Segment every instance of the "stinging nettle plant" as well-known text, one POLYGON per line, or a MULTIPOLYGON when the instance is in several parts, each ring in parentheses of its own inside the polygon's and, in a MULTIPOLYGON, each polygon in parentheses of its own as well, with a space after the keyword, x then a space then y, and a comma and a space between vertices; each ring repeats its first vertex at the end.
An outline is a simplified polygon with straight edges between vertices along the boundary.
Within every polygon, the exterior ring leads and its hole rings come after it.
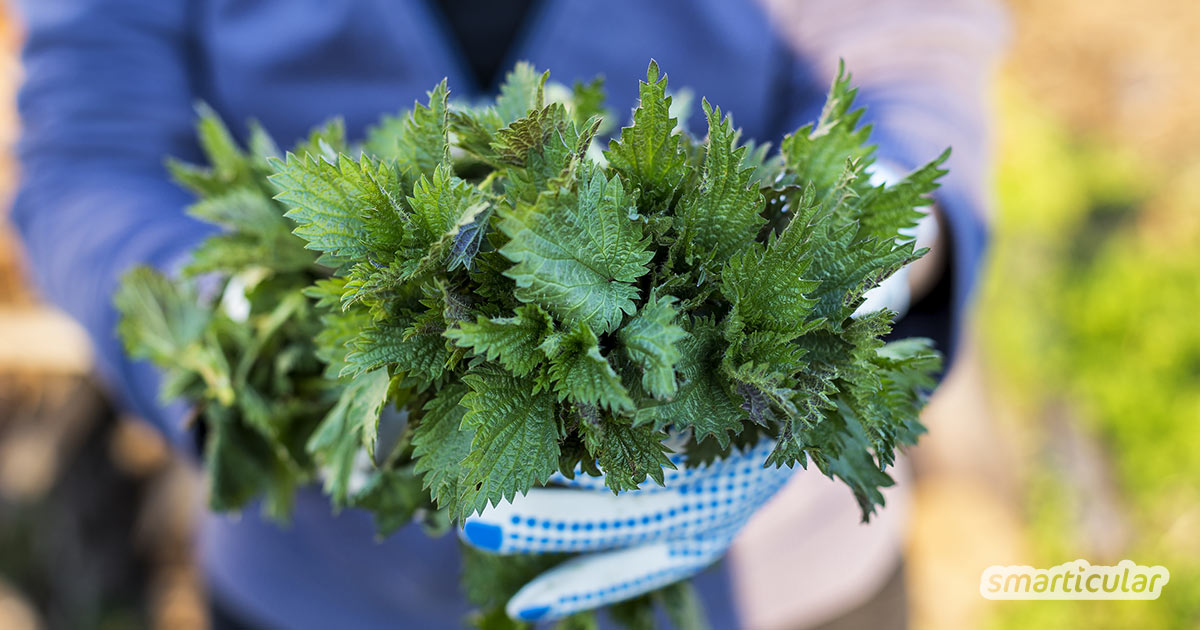
MULTIPOLYGON (((578 86, 571 102, 546 102, 546 75, 521 65, 512 75, 493 107, 453 107, 444 81, 409 118, 389 120, 372 134, 360 158, 294 154, 273 162, 273 182, 300 236, 336 271, 309 292, 331 307, 326 326, 358 331, 346 344, 326 349, 351 383, 389 382, 372 390, 408 408, 413 462, 437 504, 460 518, 547 481, 552 472, 600 474, 614 491, 631 490, 648 478, 662 482, 668 431, 687 434, 689 453, 705 460, 766 434, 779 440, 767 465, 814 464, 849 484, 866 513, 875 507, 897 444, 914 441, 922 392, 936 366, 935 354, 921 341, 881 344, 893 316, 886 311, 851 319, 865 291, 920 254, 900 230, 914 225, 938 175, 941 158, 892 187, 871 186, 866 169, 872 157, 846 75, 838 75, 820 121, 787 137, 775 159, 764 148, 742 147, 730 120, 704 101, 709 139, 699 144, 677 129, 666 81, 652 62, 632 122, 601 153, 592 148, 603 119, 596 87, 578 86)), ((379 447, 372 426, 363 426, 368 451, 379 447)))
POLYGON ((233 509, 266 492, 270 513, 285 517, 294 488, 320 478, 335 504, 373 509, 384 534, 419 516, 433 530, 547 482, 552 473, 599 475, 615 493, 662 480, 670 445, 702 463, 769 436, 777 441, 766 466, 809 465, 848 484, 867 518, 880 503, 897 446, 914 443, 922 429, 917 418, 941 361, 926 339, 883 342, 895 316, 887 310, 852 318, 866 291, 923 253, 905 233, 921 216, 948 152, 892 186, 871 185, 868 169, 874 158, 848 76, 840 69, 819 120, 786 137, 773 155, 769 146, 741 142, 730 118, 704 100, 708 134, 702 142, 683 131, 673 115, 665 77, 652 61, 631 121, 601 150, 607 118, 601 82, 561 87, 522 63, 509 74, 495 102, 481 106, 451 102, 445 80, 408 114, 385 118, 355 147, 335 122, 283 155, 257 126, 244 153, 211 113, 199 125, 210 168, 172 164, 175 177, 201 196, 192 214, 226 229, 203 245, 176 282, 143 268, 130 274, 117 295, 122 335, 132 354, 152 359, 168 373, 164 397, 187 397, 204 420, 214 508, 233 509), (226 290, 221 300, 197 298, 196 278, 216 272, 226 290))

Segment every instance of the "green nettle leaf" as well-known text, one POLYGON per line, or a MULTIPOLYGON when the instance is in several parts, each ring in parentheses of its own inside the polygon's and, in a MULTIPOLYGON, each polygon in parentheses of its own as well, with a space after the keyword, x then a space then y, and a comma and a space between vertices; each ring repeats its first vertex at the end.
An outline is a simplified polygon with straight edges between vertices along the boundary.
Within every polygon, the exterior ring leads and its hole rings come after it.
POLYGON ((229 232, 209 237, 195 250, 184 270, 190 275, 198 275, 216 271, 235 274, 254 269, 269 269, 284 273, 304 270, 313 264, 312 252, 305 251, 304 241, 291 233, 291 226, 283 216, 283 209, 260 191, 246 188, 240 188, 204 198, 188 208, 188 213, 197 218, 222 227, 229 232))
POLYGON ((848 318, 862 301, 862 294, 915 258, 911 242, 899 245, 891 241, 872 238, 865 240, 854 240, 855 227, 849 224, 824 242, 813 256, 810 276, 821 278, 817 286, 808 293, 812 303, 812 317, 825 319, 831 322, 841 322, 848 318))
MULTIPOLYGON (((284 154, 262 128, 251 124, 245 150, 210 108, 201 108, 197 133, 208 164, 167 163, 173 177, 199 197, 189 213, 221 230, 194 250, 177 278, 140 268, 126 275, 114 299, 121 316, 117 331, 131 355, 151 360, 164 372, 160 395, 192 404, 207 433, 205 456, 214 509, 234 511, 260 498, 267 517, 286 520, 298 489, 319 479, 334 506, 368 510, 383 536, 417 519, 432 534, 444 534, 467 516, 548 483, 554 473, 600 475, 615 494, 664 480, 669 443, 681 442, 687 462, 711 462, 769 439, 775 444, 767 465, 814 467, 849 487, 866 518, 882 503, 896 451, 923 433, 918 417, 941 365, 928 340, 902 339, 885 344, 895 314, 883 311, 852 318, 866 291, 920 255, 911 233, 945 171, 946 153, 892 185, 871 184, 873 154, 848 75, 840 69, 820 119, 786 137, 779 148, 741 138, 730 117, 702 98, 709 133, 700 142, 685 125, 694 101, 686 88, 668 97, 666 76, 651 62, 629 125, 603 148, 596 136, 613 126, 600 80, 561 86, 525 62, 514 67, 491 103, 450 102, 445 80, 409 111, 381 119, 358 144, 335 118, 284 154)), ((467 551, 466 590, 481 609, 472 622, 486 628, 526 627, 506 616, 503 605, 525 582, 566 556, 495 556, 467 551)), ((653 627, 657 605, 681 628, 704 627, 697 600, 686 585, 675 585, 610 608, 613 617, 632 627, 653 627)), ((581 613, 563 627, 594 628, 596 616, 581 613)))
POLYGON ((793 342, 794 334, 763 331, 756 331, 745 335, 741 335, 731 344, 722 364, 722 370, 734 384, 734 390, 743 400, 742 406, 754 423, 766 427, 777 421, 780 414, 783 418, 792 419, 804 413, 801 405, 817 402, 806 398, 797 404, 797 374, 810 366, 805 363, 806 350, 793 342))
POLYGON ((852 108, 857 90, 851 87, 850 75, 845 72, 844 65, 840 65, 824 107, 817 122, 805 126, 786 137, 781 144, 781 154, 784 160, 790 182, 811 183, 816 189, 818 198, 824 198, 838 183, 847 159, 866 164, 875 148, 867 143, 871 126, 857 126, 865 110, 852 108))
MULTIPOLYGON (((812 301, 810 317, 815 322, 826 321, 836 331, 840 331, 844 322, 862 302, 863 294, 904 265, 925 252, 914 252, 911 237, 898 238, 899 227, 894 228, 892 236, 884 238, 867 232, 862 226, 863 218, 870 213, 861 202, 862 197, 854 188, 867 184, 868 178, 861 162, 846 162, 838 183, 824 198, 816 198, 813 185, 807 188, 798 215, 788 227, 782 239, 798 243, 811 263, 807 275, 817 280, 817 286, 806 294, 812 301)), ((885 201, 888 196, 868 189, 867 194, 877 201, 885 201)), ((908 216, 896 214, 905 226, 910 225, 908 216)), ((915 201, 920 195, 909 195, 915 201)), ((918 212, 914 209, 910 214, 915 217, 918 212)))
POLYGON ((516 282, 516 297, 522 301, 536 303, 567 322, 584 322, 600 332, 609 332, 619 325, 623 316, 635 312, 638 289, 632 283, 647 272, 647 264, 652 256, 638 223, 630 216, 633 212, 618 178, 608 179, 598 167, 584 167, 569 188, 562 188, 542 195, 534 205, 519 204, 514 210, 501 210, 499 228, 511 240, 499 251, 515 264, 504 274, 516 282))
POLYGON ((675 467, 665 455, 668 451, 662 442, 666 437, 665 433, 648 425, 634 426, 628 419, 606 418, 596 423, 583 423, 585 444, 597 460, 599 466, 605 477, 605 483, 615 493, 635 489, 649 477, 661 486, 664 479, 664 469, 675 467))
POLYGON ((733 306, 729 319, 731 328, 736 331, 745 328, 792 334, 797 337, 807 329, 803 324, 813 309, 814 301, 807 295, 819 286, 819 282, 805 278, 812 261, 797 243, 795 224, 783 236, 764 246, 752 244, 731 258, 722 272, 721 290, 733 306))
POLYGON ((423 477, 423 485, 437 505, 457 514, 456 502, 464 491, 462 483, 465 471, 461 464, 470 451, 474 436, 474 431, 461 427, 467 408, 460 403, 468 390, 464 385, 450 385, 443 389, 425 405, 423 415, 414 432, 413 438, 414 458, 417 463, 414 471, 423 477))
POLYGON ((440 164, 435 170, 431 181, 422 174, 408 200, 412 213, 403 243, 404 248, 425 252, 428 259, 441 263, 449 255, 455 256, 461 267, 472 261, 484 228, 477 221, 491 209, 480 191, 463 180, 454 176, 449 164, 440 164), (473 230, 460 239, 460 230, 473 230))
POLYGON ((208 167, 183 163, 173 158, 167 158, 166 166, 173 179, 202 198, 216 197, 240 191, 272 192, 270 188, 263 179, 263 175, 269 171, 268 158, 278 156, 278 148, 266 132, 256 122, 250 121, 249 151, 243 151, 238 145, 233 135, 211 107, 202 104, 196 108, 199 118, 196 126, 200 149, 209 163, 208 167))
POLYGON ((498 361, 517 376, 526 376, 547 358, 540 346, 547 337, 554 332, 554 323, 548 314, 535 304, 529 304, 517 308, 513 317, 486 318, 481 316, 474 322, 467 321, 461 322, 458 328, 447 329, 444 334, 462 348, 471 348, 475 354, 485 357, 488 361, 498 361))
POLYGON ((284 218, 282 212, 276 204, 256 190, 240 188, 203 199, 188 208, 188 214, 196 218, 222 227, 228 230, 263 236, 273 236, 280 233, 290 236, 291 226, 284 218))
POLYGON ((689 168, 676 127, 676 119, 670 116, 671 97, 666 95, 667 81, 665 74, 660 78, 658 63, 652 61, 649 66, 646 81, 640 84, 640 100, 630 127, 623 128, 619 138, 611 142, 607 156, 611 166, 632 188, 641 192, 641 207, 651 210, 661 210, 671 203, 689 173, 689 168))
POLYGON ((634 402, 608 360, 600 351, 599 341, 593 331, 583 322, 578 322, 572 330, 553 341, 549 372, 559 399, 584 404, 595 404, 616 412, 628 413, 634 411, 634 402))
POLYGON ((492 148, 499 160, 504 163, 528 168, 539 155, 544 156, 549 153, 561 156, 558 165, 560 169, 566 165, 565 159, 574 147, 574 142, 564 143, 562 137, 570 125, 570 120, 566 113, 565 107, 558 103, 553 103, 513 122, 496 133, 496 139, 492 144, 492 148))
MULTIPOLYGON (((315 355, 314 337, 320 337, 321 323, 301 292, 320 274, 315 254, 304 249, 305 242, 291 233, 292 224, 282 216, 285 208, 269 199, 274 190, 266 178, 273 171, 268 159, 279 155, 278 147, 259 125, 250 123, 248 151, 242 151, 227 128, 209 108, 201 107, 197 131, 208 167, 168 161, 168 169, 176 180, 199 195, 188 211, 192 216, 221 228, 222 232, 203 241, 172 280, 141 267, 125 277, 114 301, 122 316, 118 331, 132 354, 152 359, 163 371, 162 399, 184 398, 194 406, 207 431, 205 457, 210 478, 211 503, 217 510, 235 510, 261 495, 264 515, 280 521, 287 518, 297 488, 313 479, 316 463, 305 451, 305 443, 336 398, 337 383, 321 379, 322 365, 315 355), (225 294, 218 305, 210 287, 225 294), (242 295, 247 306, 234 306, 242 295)), ((314 134, 323 149, 336 137, 314 134)))
POLYGON ((485 507, 527 492, 532 487, 545 484, 557 467, 559 452, 554 396, 547 392, 536 393, 532 382, 491 366, 482 366, 466 373, 462 379, 470 389, 461 402, 468 410, 461 427, 475 432, 470 451, 461 464, 465 473, 459 484, 459 516, 464 517, 485 507))
POLYGON ((507 73, 496 100, 495 110, 504 126, 524 117, 532 110, 540 110, 543 106, 543 91, 550 72, 538 73, 532 65, 526 62, 518 62, 512 71, 507 73))
POLYGON ((349 151, 344 120, 336 117, 310 131, 309 137, 297 143, 290 152, 298 156, 311 156, 331 162, 336 162, 339 155, 349 151))
POLYGON ((493 106, 482 109, 467 108, 463 109, 452 109, 449 115, 450 128, 453 133, 456 145, 468 156, 489 166, 499 166, 491 146, 497 131, 506 125, 493 106))
POLYGON ((248 161, 228 128, 210 106, 203 104, 196 107, 199 118, 197 126, 199 145, 210 163, 212 177, 217 181, 227 185, 234 183, 252 183, 253 174, 248 161))
POLYGON ((652 294, 650 299, 637 314, 620 329, 618 336, 629 359, 642 367, 642 386, 656 399, 669 399, 675 396, 678 389, 675 368, 682 355, 676 344, 688 336, 685 330, 674 322, 677 315, 674 305, 678 300, 672 296, 660 298, 652 294))
POLYGON ((209 506, 214 510, 224 511, 239 510, 261 493, 267 490, 267 484, 274 459, 270 445, 259 435, 247 427, 238 423, 223 409, 214 409, 205 415, 211 427, 205 446, 205 457, 208 465, 206 471, 210 486, 209 506))
POLYGON ((719 333, 713 324, 701 320, 694 323, 688 335, 679 345, 681 356, 676 368, 683 380, 679 393, 672 401, 643 407, 636 412, 636 424, 651 423, 657 430, 672 426, 678 429, 692 429, 695 440, 700 441, 712 436, 724 448, 729 442, 730 434, 739 433, 748 414, 741 408, 741 401, 730 392, 720 373, 722 347, 719 333))
POLYGON ((745 150, 742 159, 741 168, 750 170, 750 181, 757 186, 764 187, 772 186, 780 176, 784 175, 784 168, 782 159, 779 155, 770 156, 771 143, 758 143, 749 139, 743 146, 745 150))
POLYGON ((600 119, 592 119, 579 128, 572 120, 564 105, 556 102, 533 112, 496 132, 491 148, 507 176, 506 193, 512 201, 522 200, 532 202, 553 181, 558 179, 573 165, 583 158, 599 127, 600 119))
POLYGON ((761 212, 765 203, 758 186, 753 181, 754 170, 742 166, 746 147, 737 147, 735 134, 729 116, 722 120, 720 108, 713 108, 706 100, 701 102, 708 120, 709 132, 703 174, 699 185, 683 196, 676 213, 676 224, 680 234, 678 245, 683 248, 685 259, 689 262, 711 260, 723 261, 755 238, 764 222, 761 212))
POLYGON ((370 312, 366 308, 357 307, 344 310, 340 308, 341 297, 346 282, 346 278, 332 278, 317 281, 316 285, 305 292, 306 296, 321 300, 317 306, 325 311, 321 316, 321 323, 323 327, 317 335, 315 357, 327 365, 324 371, 325 377, 335 381, 343 371, 348 373, 354 369, 348 367, 347 355, 354 351, 353 343, 362 331, 373 323, 370 312))
MULTIPOLYGON (((928 392, 936 383, 931 376, 940 367, 941 355, 934 349, 932 340, 924 338, 908 338, 890 342, 878 348, 874 360, 879 365, 885 369, 884 380, 889 396, 895 396, 908 406, 908 411, 919 411, 924 401, 924 393, 928 392)), ((919 419, 913 414, 909 419, 914 420, 919 419)))
POLYGON ((450 272, 460 268, 473 271, 480 248, 483 244, 494 208, 486 203, 478 203, 467 208, 453 228, 446 236, 446 267, 450 272))
POLYGON ((389 381, 386 371, 380 370, 357 375, 346 387, 337 402, 310 438, 307 447, 325 469, 324 486, 336 505, 344 505, 349 497, 351 477, 354 471, 356 457, 361 450, 364 430, 367 425, 376 423, 384 403, 389 381))
POLYGON ((401 139, 406 132, 405 127, 409 125, 412 115, 412 111, 405 111, 397 115, 384 115, 377 124, 368 127, 363 144, 363 153, 385 160, 397 160, 399 155, 401 139))
POLYGON ((449 91, 445 79, 429 93, 428 105, 415 104, 413 112, 399 128, 395 139, 396 145, 395 156, 396 162, 401 171, 408 172, 414 176, 432 176, 436 168, 447 159, 449 150, 448 139, 448 107, 447 102, 449 91))
POLYGON ((144 267, 138 267, 127 273, 114 297, 114 303, 123 316, 116 330, 131 357, 148 359, 159 365, 170 365, 174 367, 164 381, 161 397, 166 401, 193 391, 193 383, 198 383, 201 395, 223 405, 231 405, 235 398, 232 371, 222 348, 213 343, 209 329, 214 318, 212 310, 198 304, 196 292, 191 284, 177 285, 158 272, 144 267))
POLYGON ((606 96, 603 77, 597 77, 586 83, 577 80, 572 87, 572 114, 577 125, 583 125, 595 116, 605 120, 598 131, 601 135, 607 132, 609 113, 605 105, 606 96))
POLYGON ((362 331, 353 342, 354 349, 346 357, 347 366, 342 375, 355 375, 393 364, 398 365, 423 388, 442 379, 446 364, 451 357, 439 330, 408 335, 407 327, 385 322, 378 322, 362 331))
POLYGON ((914 228, 924 213, 920 208, 930 203, 929 196, 937 189, 937 180, 946 175, 948 171, 942 167, 951 155, 948 149, 937 158, 911 173, 901 181, 891 186, 876 186, 863 193, 855 203, 860 224, 859 238, 895 239, 897 230, 914 228))
POLYGON ((494 104, 480 107, 456 107, 450 112, 449 121, 457 146, 467 154, 494 166, 497 162, 491 146, 499 130, 529 115, 532 111, 541 110, 544 105, 544 90, 548 72, 539 75, 531 65, 521 61, 506 77, 499 90, 499 94, 494 104))
POLYGON ((338 156, 336 164, 311 155, 301 157, 290 153, 285 160, 273 160, 275 174, 269 179, 280 191, 276 198, 291 207, 285 216, 296 222, 295 233, 308 242, 308 248, 325 253, 332 262, 341 263, 367 259, 371 251, 373 237, 383 239, 385 245, 391 244, 385 235, 401 234, 408 214, 401 202, 399 180, 392 166, 366 158, 357 162, 343 155, 338 156), (375 230, 368 230, 369 222, 378 224, 375 230))
POLYGON ((839 419, 830 424, 841 424, 843 429, 831 439, 828 445, 822 444, 826 451, 838 454, 827 459, 814 458, 822 472, 838 477, 850 487, 863 512, 864 522, 877 505, 883 505, 884 499, 879 488, 889 487, 895 484, 865 446, 868 442, 868 438, 859 419, 848 406, 841 403, 838 407, 839 419))
POLYGON ((258 121, 251 119, 249 123, 249 135, 247 143, 250 155, 258 171, 264 172, 269 169, 268 159, 282 157, 283 154, 276 142, 258 121))
POLYGON ((202 338, 211 316, 210 311, 198 305, 197 297, 189 285, 180 286, 154 270, 144 267, 133 268, 124 276, 114 300, 119 311, 129 314, 118 324, 118 332, 131 355, 141 358, 147 358, 159 363, 167 363, 187 354, 188 348, 202 338))

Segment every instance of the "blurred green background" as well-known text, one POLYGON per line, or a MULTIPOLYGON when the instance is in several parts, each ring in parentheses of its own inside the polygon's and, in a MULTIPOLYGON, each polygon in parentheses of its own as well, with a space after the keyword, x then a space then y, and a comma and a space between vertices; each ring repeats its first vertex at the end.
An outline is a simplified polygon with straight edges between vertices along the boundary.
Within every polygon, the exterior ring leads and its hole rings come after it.
POLYGON ((1045 569, 1080 557, 1101 565, 1124 559, 1169 568, 1172 579, 1156 602, 984 602, 977 595, 928 580, 916 595, 918 627, 1059 628, 1200 628, 1200 118, 1200 90, 1195 81, 1200 51, 1200 3, 1171 1, 1056 3, 1011 2, 1014 24, 1012 48, 995 90, 998 153, 993 246, 977 309, 973 357, 930 412, 932 452, 927 454, 914 536, 918 567, 942 578, 954 558, 936 558, 948 537, 967 548, 959 564, 961 578, 990 564, 1027 564, 1045 569), (927 493, 951 475, 958 490, 927 493), (939 508, 938 501, 961 499, 955 509, 939 508), (967 429, 938 430, 951 423, 974 426, 967 429))
POLYGON ((1024 557, 1040 568, 1082 557, 1097 565, 1127 558, 1144 565, 1161 564, 1171 570, 1171 582, 1158 603, 1041 602, 998 605, 992 622, 1002 628, 1200 628, 1200 385, 1200 231, 1195 216, 1200 198, 1200 165, 1195 156, 1156 155, 1096 134, 1076 135, 1018 85, 1003 89, 1003 151, 997 175, 998 204, 995 246, 980 302, 977 329, 996 413, 1019 452, 1020 509, 1029 548, 1024 557))
MULTIPOLYGON (((966 353, 926 414, 930 433, 915 453, 915 505, 906 566, 914 629, 1139 628, 1200 629, 1200 120, 1200 81, 1200 3, 1193 0, 1093 0, 1087 3, 1013 0, 1011 48, 994 90, 997 151, 993 244, 966 353), (1158 602, 989 602, 978 595, 979 573, 991 564, 1026 564, 1046 568, 1078 558, 1105 565, 1122 559, 1169 568, 1172 577, 1158 602)), ((187 551, 194 481, 139 424, 111 416, 87 381, 87 355, 71 325, 37 303, 21 283, 11 240, 0 222, 0 629, 47 627, 204 628, 203 592, 187 551), (96 503, 115 497, 131 516, 114 523, 96 503), (78 539, 78 545, 46 545, 46 532, 78 539), (98 519, 90 530, 72 524, 98 519)), ((15 53, 21 34, 0 16, 0 140, 10 147, 18 127, 10 108, 19 74, 15 53)), ((11 157, 0 155, 0 196, 11 190, 11 157)))

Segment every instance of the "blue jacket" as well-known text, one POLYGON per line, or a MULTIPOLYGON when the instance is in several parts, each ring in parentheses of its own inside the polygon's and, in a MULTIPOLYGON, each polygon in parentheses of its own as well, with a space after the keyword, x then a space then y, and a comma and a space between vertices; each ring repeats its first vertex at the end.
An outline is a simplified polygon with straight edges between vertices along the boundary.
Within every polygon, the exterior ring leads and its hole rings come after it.
MULTIPOLYGON (((353 137, 382 113, 404 109, 445 75, 459 96, 480 96, 491 87, 476 85, 443 22, 423 0, 25 0, 23 10, 28 36, 24 54, 26 82, 19 98, 24 131, 19 150, 24 175, 11 216, 26 247, 33 275, 43 294, 86 326, 95 346, 99 371, 120 401, 151 421, 180 446, 190 446, 179 405, 165 408, 156 401, 157 376, 148 365, 126 359, 115 337, 111 296, 118 274, 137 262, 169 266, 210 231, 182 213, 190 197, 165 178, 163 156, 199 160, 193 133, 193 103, 203 99, 236 127, 253 116, 285 144, 331 115, 342 115, 353 137)), ((957 152, 939 200, 949 220, 954 248, 948 281, 905 322, 910 332, 935 336, 948 351, 982 251, 984 231, 980 208, 984 137, 980 84, 946 81, 946 71, 981 74, 987 55, 969 53, 970 36, 930 50, 930 38, 917 37, 925 47, 891 69, 878 31, 856 34, 855 20, 828 6, 811 14, 812 23, 829 22, 817 50, 796 39, 783 16, 745 0, 563 0, 541 3, 502 68, 525 58, 563 82, 606 75, 612 108, 627 116, 649 59, 656 57, 675 87, 687 86, 733 114, 747 136, 770 142, 817 116, 837 56, 871 67, 861 93, 884 158, 906 168, 927 160, 952 143, 957 152), (906 113, 943 122, 939 125, 906 124, 906 113)), ((268 626, 296 628, 458 627, 466 607, 456 587, 457 553, 453 539, 429 540, 413 526, 377 544, 368 517, 353 511, 331 516, 327 500, 313 488, 302 493, 290 528, 264 523, 253 509, 239 517, 207 516, 201 535, 202 558, 214 591, 227 605, 268 626)), ((716 627, 734 627, 725 574, 712 570, 700 581, 716 627)), ((961 27, 970 30, 980 15, 958 12, 961 27)), ((906 15, 924 16, 919 5, 906 15)))

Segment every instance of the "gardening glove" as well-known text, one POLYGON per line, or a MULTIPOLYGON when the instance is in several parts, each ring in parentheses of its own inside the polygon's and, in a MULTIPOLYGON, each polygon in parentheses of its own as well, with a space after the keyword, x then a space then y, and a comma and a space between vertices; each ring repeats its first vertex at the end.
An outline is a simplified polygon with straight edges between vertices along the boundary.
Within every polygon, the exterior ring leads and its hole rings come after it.
POLYGON ((719 559, 754 512, 781 488, 793 472, 789 468, 763 467, 775 441, 764 439, 751 449, 734 451, 728 458, 692 467, 681 454, 671 457, 678 469, 665 471, 663 487, 648 481, 636 490, 615 495, 604 485, 604 479, 577 473, 573 480, 556 473, 550 481, 563 487, 532 488, 526 495, 484 510, 480 515, 467 518, 459 534, 466 542, 480 549, 501 554, 563 552, 584 554, 571 559, 530 581, 506 604, 508 616, 527 621, 551 619, 625 600, 692 576, 719 559))

